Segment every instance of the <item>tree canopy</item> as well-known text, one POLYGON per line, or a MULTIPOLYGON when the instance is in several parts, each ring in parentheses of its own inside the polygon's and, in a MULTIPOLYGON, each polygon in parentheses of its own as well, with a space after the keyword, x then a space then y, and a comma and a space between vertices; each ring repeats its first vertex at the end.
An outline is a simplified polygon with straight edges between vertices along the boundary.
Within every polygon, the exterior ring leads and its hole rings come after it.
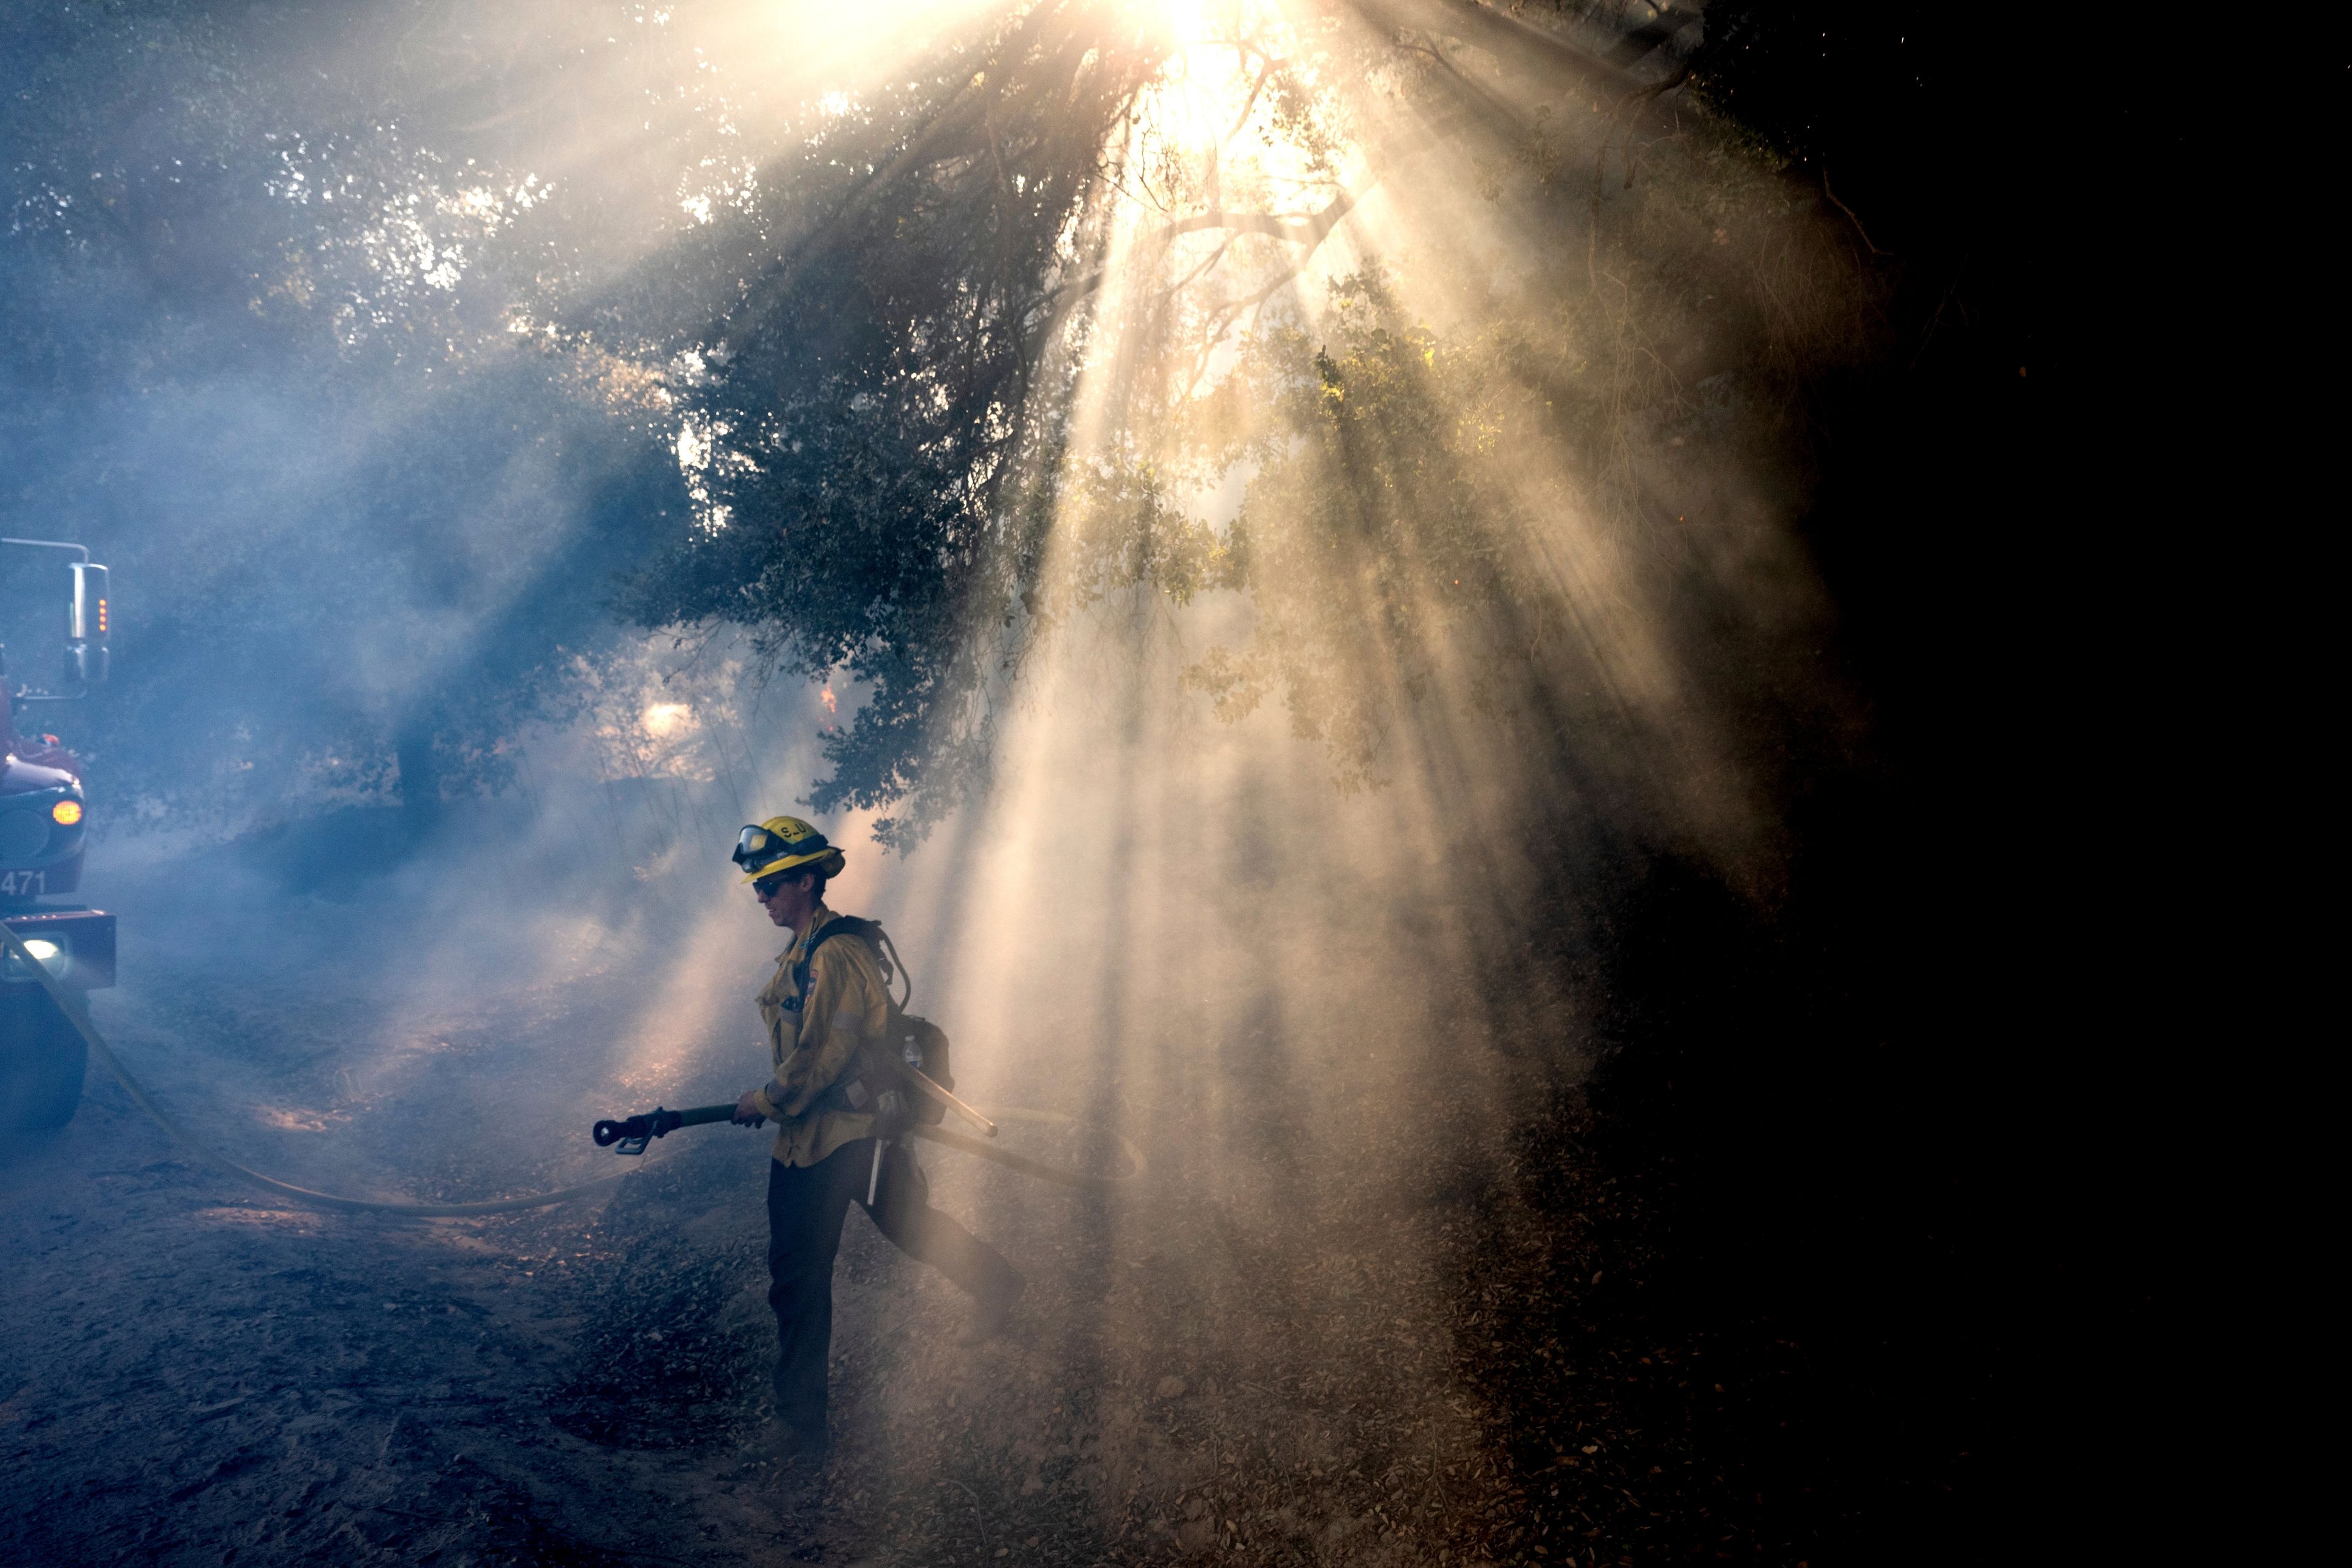
POLYGON ((128 617, 121 693, 97 736, 157 799, 338 779, 343 788, 494 784, 514 725, 562 706, 567 658, 611 645, 610 606, 648 631, 746 626, 771 670, 859 687, 814 803, 887 809, 886 840, 912 843, 986 777, 997 717, 1039 638, 1110 595, 1245 595, 1255 629, 1192 660, 1187 681, 1234 717, 1276 697, 1349 783, 1384 777, 1403 716, 1431 695, 1529 735, 1640 730, 1648 702, 1612 626, 1611 597, 1705 598, 1748 501, 1720 492, 1725 462, 1802 483, 1788 437, 1812 382, 1868 350, 1863 252, 1780 168, 1789 151, 1664 107, 1685 81, 1724 96, 1741 81, 1688 30, 1628 51, 1624 20, 1604 5, 1519 18, 1468 0, 1341 0, 1277 8, 1240 0, 1044 0, 998 10, 945 8, 819 93, 811 76, 765 103, 713 53, 741 19, 714 9, 377 14, 340 41, 302 6, 120 7, 18 17, 11 53, 33 65, 11 106, 7 429, 20 461, 10 527, 115 538, 128 617), (1573 515, 1590 537, 1566 563, 1546 521, 1573 515))
POLYGON ((1678 505, 1642 430, 1707 415, 1692 431, 1737 423, 1725 371, 1751 348, 1812 353, 1824 335, 1821 293, 1759 313, 1736 273, 1775 247, 1783 274, 1839 258, 1780 226, 1788 195, 1735 138, 1686 133, 1646 156, 1644 190, 1629 202, 1631 131, 1651 81, 1579 53, 1567 72, 1539 58, 1549 38, 1473 5, 1180 8, 1123 0, 1046 0, 942 51, 876 96, 845 105, 761 179, 761 196, 709 237, 712 254, 756 259, 722 279, 685 398, 703 503, 631 585, 625 607, 647 626, 723 620, 751 626, 778 665, 814 677, 845 668, 868 694, 854 722, 833 739, 816 805, 898 806, 885 838, 918 837, 984 774, 997 706, 1035 638, 1106 593, 1247 592, 1260 626, 1248 648, 1211 650, 1189 678, 1235 717, 1278 690, 1301 732, 1327 739, 1343 780, 1380 777, 1383 739, 1440 664, 1476 642, 1481 701, 1523 715, 1567 653, 1575 610, 1528 563, 1529 454, 1549 452, 1547 505, 1588 508, 1605 524, 1669 522, 1678 505), (1326 247, 1369 191, 1470 175, 1486 200, 1465 218, 1495 237, 1411 258, 1419 304, 1401 304, 1375 243, 1342 281, 1326 247), (1210 517, 1198 497, 1244 479, 1239 516, 1210 517), (1425 314, 1448 293, 1465 303, 1442 329, 1425 314), (1528 46, 1528 59, 1496 55, 1497 26, 1528 46), (1741 247, 1721 254, 1735 213, 1741 247))

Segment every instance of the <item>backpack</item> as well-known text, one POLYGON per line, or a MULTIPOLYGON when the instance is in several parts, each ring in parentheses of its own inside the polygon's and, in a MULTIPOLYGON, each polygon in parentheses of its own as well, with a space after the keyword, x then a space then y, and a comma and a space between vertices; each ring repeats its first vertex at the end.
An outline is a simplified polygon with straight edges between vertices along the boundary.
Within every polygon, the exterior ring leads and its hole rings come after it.
MULTIPOLYGON (((862 938, 873 952, 882 973, 887 1013, 884 1040, 869 1046, 841 1079, 817 1098, 812 1108, 866 1114, 895 1090, 905 1109, 896 1114, 930 1126, 943 1121, 946 1107, 915 1083, 908 1069, 919 1072, 943 1089, 953 1089, 949 1037, 936 1024, 904 1011, 913 994, 911 978, 880 921, 857 917, 838 916, 814 935, 793 969, 794 1002, 806 996, 815 950, 837 935, 862 938), (890 986, 897 976, 906 979, 905 995, 893 995, 890 986)), ((877 1112, 887 1122, 893 1115, 887 1110, 877 1112)))

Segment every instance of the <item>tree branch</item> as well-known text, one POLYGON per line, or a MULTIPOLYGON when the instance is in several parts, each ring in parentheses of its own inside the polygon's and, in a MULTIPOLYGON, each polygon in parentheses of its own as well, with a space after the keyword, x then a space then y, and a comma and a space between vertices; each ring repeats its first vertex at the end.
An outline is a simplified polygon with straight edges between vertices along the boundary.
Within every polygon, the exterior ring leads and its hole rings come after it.
POLYGON ((1185 233, 1217 230, 1237 233, 1260 233, 1311 249, 1319 245, 1359 199, 1358 191, 1345 190, 1318 214, 1303 217, 1265 214, 1234 214, 1216 209, 1170 223, 1158 237, 1164 242, 1185 233))
POLYGON ((1836 196, 1831 185, 1828 169, 1824 163, 1822 170, 1822 183, 1824 194, 1848 218, 1872 255, 1891 258, 1893 254, 1883 250, 1873 242, 1858 216, 1841 199, 1836 196))
MULTIPOLYGON (((1265 234, 1304 247, 1304 254, 1312 254, 1376 180, 1359 188, 1343 191, 1319 212, 1306 218, 1268 214, 1235 214, 1214 211, 1171 222, 1153 236, 1163 245, 1182 234, 1217 230, 1265 234)), ((1079 279, 1048 292, 1040 303, 1051 304, 1057 300, 1072 301, 1094 291, 1104 280, 1108 268, 1099 268, 1079 279)), ((1054 311, 1056 320, 1066 313, 1066 303, 1054 311)))

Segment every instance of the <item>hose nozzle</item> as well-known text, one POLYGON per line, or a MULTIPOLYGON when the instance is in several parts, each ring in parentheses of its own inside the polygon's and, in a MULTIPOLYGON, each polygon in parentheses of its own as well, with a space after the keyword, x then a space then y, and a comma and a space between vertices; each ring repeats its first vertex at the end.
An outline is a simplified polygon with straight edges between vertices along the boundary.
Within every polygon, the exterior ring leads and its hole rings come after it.
POLYGON ((619 1120, 601 1120, 593 1124, 592 1136, 598 1148, 616 1146, 615 1152, 625 1155, 642 1155, 650 1141, 686 1126, 699 1125, 730 1120, 736 1107, 730 1103, 673 1111, 657 1106, 654 1111, 619 1120))
POLYGON ((642 1155, 651 1139, 661 1137, 684 1124, 682 1113, 657 1108, 653 1112, 635 1115, 621 1121, 601 1120, 592 1128, 592 1137, 598 1147, 618 1146, 615 1152, 625 1155, 642 1155))

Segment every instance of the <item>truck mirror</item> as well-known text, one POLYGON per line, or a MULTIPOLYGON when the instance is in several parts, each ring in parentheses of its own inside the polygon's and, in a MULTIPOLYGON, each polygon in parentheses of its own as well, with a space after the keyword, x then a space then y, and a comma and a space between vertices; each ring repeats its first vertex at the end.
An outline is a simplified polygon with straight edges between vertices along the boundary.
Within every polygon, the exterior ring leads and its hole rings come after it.
POLYGON ((106 682, 110 662, 109 569, 94 563, 72 563, 72 592, 68 605, 65 657, 65 673, 67 685, 99 686, 106 682))

